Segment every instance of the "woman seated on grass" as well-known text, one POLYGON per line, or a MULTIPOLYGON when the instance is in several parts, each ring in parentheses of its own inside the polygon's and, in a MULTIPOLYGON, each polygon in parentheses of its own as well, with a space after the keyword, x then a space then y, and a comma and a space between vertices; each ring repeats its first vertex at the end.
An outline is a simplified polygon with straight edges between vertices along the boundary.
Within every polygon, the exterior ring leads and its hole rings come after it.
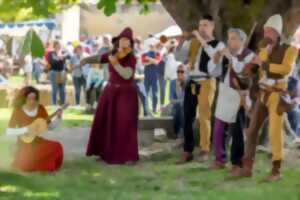
POLYGON ((30 86, 22 88, 15 101, 15 107, 13 112, 7 129, 5 134, 10 135, 18 136, 17 145, 17 149, 12 166, 13 168, 17 170, 30 172, 35 171, 47 171, 52 172, 58 170, 62 164, 63 158, 63 149, 60 143, 54 141, 50 141, 38 136, 33 141, 28 143, 23 141, 21 137, 26 136, 32 131, 31 125, 38 119, 44 119, 47 123, 49 128, 53 129, 57 126, 61 118, 62 114, 62 110, 57 110, 57 119, 51 122, 47 112, 44 106, 39 103, 39 91, 33 87, 30 86))

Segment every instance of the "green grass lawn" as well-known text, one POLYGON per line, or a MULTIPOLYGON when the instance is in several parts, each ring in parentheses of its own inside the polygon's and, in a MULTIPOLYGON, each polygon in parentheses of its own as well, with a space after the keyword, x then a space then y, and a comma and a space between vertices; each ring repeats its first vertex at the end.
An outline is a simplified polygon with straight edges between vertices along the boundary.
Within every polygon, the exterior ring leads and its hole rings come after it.
MULTIPOLYGON (((269 162, 264 154, 259 155, 254 178, 237 181, 224 181, 227 173, 225 170, 218 172, 208 172, 204 166, 197 163, 192 163, 185 166, 176 166, 174 163, 178 157, 178 151, 172 154, 167 153, 154 156, 149 160, 141 160, 139 164, 133 167, 123 166, 108 166, 102 163, 96 162, 94 158, 87 158, 81 157, 71 160, 67 157, 61 170, 57 174, 39 173, 26 174, 14 172, 4 169, 0 172, 0 199, 10 200, 31 199, 87 200, 111 200, 115 199, 126 200, 153 200, 177 199, 184 200, 194 199, 196 200, 203 199, 212 200, 216 199, 231 200, 276 199, 296 200, 300 199, 300 168, 287 167, 284 172, 284 180, 278 183, 268 184, 258 183, 264 176, 268 174, 269 162)), ((82 114, 80 111, 70 109, 65 112, 63 127, 66 128, 73 126, 88 126, 91 121, 91 116, 82 114)), ((9 109, 0 109, 0 129, 3 134, 10 114, 9 109)), ((1 153, 5 153, 7 147, 13 144, 12 140, 6 139, 2 135, 0 143, 1 153)), ((2 162, 6 162, 10 159, 2 159, 2 162)), ((298 167, 300 161, 295 161, 298 167)))
MULTIPOLYGON (((109 166, 103 163, 96 162, 94 158, 79 157, 74 159, 66 158, 61 170, 55 174, 41 173, 19 173, 11 171, 7 168, 0 168, 0 199, 9 200, 41 200, 45 199, 54 200, 160 200, 241 200, 255 200, 259 199, 268 200, 300 200, 300 164, 299 160, 295 160, 293 165, 289 165, 284 168, 284 179, 277 183, 268 184, 264 183, 259 183, 261 179, 268 174, 270 163, 265 154, 259 154, 257 160, 255 174, 254 178, 235 181, 227 181, 224 179, 227 174, 226 170, 215 172, 208 172, 205 165, 201 165, 198 163, 193 163, 183 166, 177 166, 174 164, 180 152, 158 154, 147 160, 143 159, 135 166, 109 166)), ((14 141, 5 137, 3 134, 7 125, 10 114, 10 109, 0 109, 0 153, 0 163, 8 163, 11 158, 7 157, 10 147, 14 145, 14 141)), ((80 110, 68 109, 64 114, 64 121, 61 127, 66 128, 77 126, 89 126, 92 120, 92 116, 84 114, 80 110)), ((48 107, 49 111, 54 110, 48 107)))
POLYGON ((57 174, 38 173, 30 174, 26 174, 4 171, 0 172, 0 199, 10 199, 14 200, 25 199, 33 199, 92 200, 112 200, 116 199, 125 200, 161 200, 172 199, 187 200, 191 199, 200 200, 204 199, 211 200, 220 199, 227 200, 251 200, 255 199, 292 200, 298 200, 300 197, 300 169, 285 169, 284 178, 281 182, 271 184, 259 183, 262 177, 267 174, 266 158, 261 154, 257 166, 261 170, 256 170, 255 178, 236 181, 225 181, 226 171, 212 172, 207 172, 204 166, 196 163, 194 163, 184 166, 178 166, 174 165, 176 158, 175 154, 167 154, 154 157, 149 161, 142 161, 134 167, 108 166, 102 163, 97 163, 91 158, 79 158, 75 160, 65 162, 62 169, 57 174))
POLYGON ((13 85, 14 85, 18 86, 23 84, 24 82, 24 76, 16 75, 14 76, 9 77, 9 79, 8 79, 10 84, 13 85))

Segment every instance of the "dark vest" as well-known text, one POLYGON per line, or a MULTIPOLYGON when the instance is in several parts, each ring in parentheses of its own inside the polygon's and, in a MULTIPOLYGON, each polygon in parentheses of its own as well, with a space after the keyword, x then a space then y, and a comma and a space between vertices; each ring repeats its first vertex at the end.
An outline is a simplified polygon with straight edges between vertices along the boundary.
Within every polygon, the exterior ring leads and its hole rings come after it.
MULTIPOLYGON (((276 45, 272 51, 271 55, 269 55, 269 57, 268 62, 274 64, 281 64, 284 58, 286 50, 289 48, 289 45, 285 44, 281 44, 280 46, 278 43, 277 47, 276 45)), ((281 79, 285 77, 284 75, 281 75, 268 72, 267 75, 268 78, 277 79, 281 79)))
MULTIPOLYGON (((203 72, 208 73, 208 63, 210 60, 211 59, 205 51, 203 48, 201 55, 200 56, 199 67, 199 71, 203 72)), ((219 43, 219 41, 217 40, 213 40, 207 43, 207 45, 209 45, 213 47, 214 49, 219 43)))
MULTIPOLYGON (((242 90, 249 88, 249 84, 250 84, 249 78, 244 78, 238 77, 236 73, 235 73, 232 68, 229 73, 229 77, 230 87, 237 89, 233 81, 235 79, 237 80, 238 84, 242 90)), ((228 64, 229 63, 227 58, 223 58, 222 65, 222 80, 224 81, 226 74, 229 69, 228 64)), ((242 61, 252 52, 250 49, 246 48, 242 51, 242 53, 237 56, 238 61, 242 61)))

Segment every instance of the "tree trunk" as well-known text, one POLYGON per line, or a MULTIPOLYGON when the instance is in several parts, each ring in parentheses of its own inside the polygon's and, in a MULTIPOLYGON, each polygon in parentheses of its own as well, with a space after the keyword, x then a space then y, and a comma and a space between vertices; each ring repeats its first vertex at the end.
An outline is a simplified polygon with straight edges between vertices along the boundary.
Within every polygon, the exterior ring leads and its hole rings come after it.
POLYGON ((287 37, 293 35, 300 22, 300 0, 187 0, 161 0, 161 2, 166 9, 183 30, 190 31, 197 28, 198 21, 204 13, 208 13, 212 15, 216 21, 216 36, 221 39, 226 38, 226 30, 230 27, 240 27, 249 33, 255 20, 258 24, 255 31, 254 39, 261 34, 263 25, 270 16, 274 14, 282 14, 284 21, 284 36, 287 37))

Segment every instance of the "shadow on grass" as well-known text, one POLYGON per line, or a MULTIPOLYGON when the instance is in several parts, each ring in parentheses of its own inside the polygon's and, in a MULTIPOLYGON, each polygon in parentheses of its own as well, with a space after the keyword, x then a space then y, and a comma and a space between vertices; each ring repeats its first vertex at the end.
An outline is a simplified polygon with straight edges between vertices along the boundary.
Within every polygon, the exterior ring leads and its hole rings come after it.
POLYGON ((8 172, 3 171, 1 172, 0 173, 0 180, 2 180, 0 184, 0 200, 3 197, 6 197, 2 199, 58 199, 59 195, 59 192, 54 190, 49 190, 48 185, 45 183, 41 183, 43 182, 36 181, 36 177, 39 177, 39 179, 44 179, 42 178, 48 176, 48 173, 37 173, 35 174, 31 173, 23 174, 15 172, 8 172))
POLYGON ((68 119, 64 119, 62 123, 62 128, 68 127, 69 128, 80 127, 84 128, 86 127, 90 127, 91 125, 91 120, 76 120, 68 119))
MULTIPOLYGON (((66 160, 61 170, 55 174, 33 173, 35 174, 22 174, 10 172, 0 172, 0 191, 3 190, 0 194, 5 199, 19 200, 20 199, 51 199, 74 200, 85 199, 96 200, 103 199, 108 200, 119 199, 123 200, 142 199, 156 200, 175 199, 193 200, 210 199, 238 200, 269 199, 275 200, 290 199, 299 199, 300 195, 299 186, 300 175, 299 170, 294 170, 286 169, 285 179, 279 183, 269 184, 257 184, 257 180, 261 177, 257 174, 251 179, 245 179, 232 182, 224 181, 227 171, 211 172, 203 172, 200 170, 201 164, 194 162, 184 166, 179 167, 170 162, 178 157, 174 154, 166 154, 160 159, 166 159, 164 164, 153 160, 142 161, 135 166, 111 166, 100 162, 96 162, 94 157, 81 157, 74 160, 66 160)), ((264 170, 269 167, 266 161, 262 156, 258 157, 265 162, 259 164, 264 170)))

